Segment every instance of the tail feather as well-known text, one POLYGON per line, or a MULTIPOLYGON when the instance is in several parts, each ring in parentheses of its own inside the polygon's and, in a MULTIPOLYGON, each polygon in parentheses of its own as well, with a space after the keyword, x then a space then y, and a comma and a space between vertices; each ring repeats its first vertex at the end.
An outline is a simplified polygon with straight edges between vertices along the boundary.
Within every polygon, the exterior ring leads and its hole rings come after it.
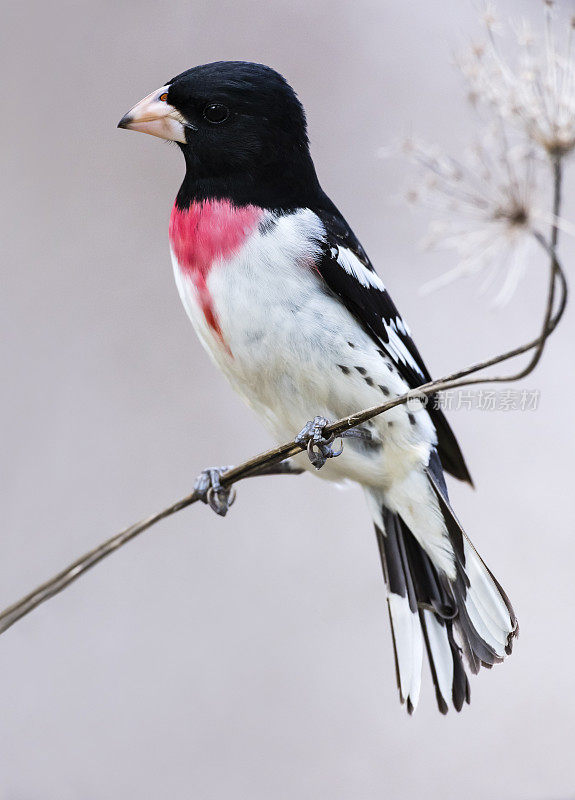
POLYGON ((441 620, 431 611, 425 609, 420 611, 420 620, 426 643, 426 647, 439 710, 444 714, 448 712, 450 698, 457 712, 462 709, 464 702, 470 703, 469 684, 463 664, 460 650, 453 639, 452 624, 441 620))
POLYGON ((417 705, 420 693, 423 656, 423 639, 421 630, 417 620, 417 598, 397 517, 389 520, 386 530, 386 535, 376 527, 378 542, 386 581, 389 588, 388 605, 396 665, 396 675, 402 703, 406 701, 410 714, 417 705))
POLYGON ((452 618, 456 611, 452 600, 446 596, 435 569, 428 556, 418 544, 409 530, 398 515, 382 507, 383 529, 375 525, 388 591, 388 601, 400 698, 411 714, 416 707, 419 698, 424 642, 435 687, 438 706, 442 713, 446 713, 451 702, 459 711, 469 695, 469 688, 462 661, 462 654, 454 639, 452 618), (416 659, 412 659, 412 653, 418 654, 416 659))
POLYGON ((472 673, 478 672, 481 666, 489 667, 500 662, 511 652, 512 642, 518 631, 515 615, 507 597, 463 531, 450 506, 440 465, 432 458, 427 474, 430 486, 430 497, 445 522, 445 534, 455 567, 448 575, 443 569, 445 561, 434 562, 434 550, 421 542, 421 530, 415 536, 398 511, 387 509, 383 493, 370 493, 376 532, 384 575, 388 590, 388 601, 400 698, 411 714, 419 701, 424 646, 427 653, 439 709, 444 714, 451 703, 458 712, 469 699, 469 684, 463 659, 472 673))
POLYGON ((448 710, 448 700, 452 693, 454 678, 454 664, 445 627, 429 609, 422 609, 419 614, 421 625, 425 639, 427 652, 439 710, 445 715, 448 710))
POLYGON ((453 545, 456 558, 457 579, 452 587, 462 620, 466 616, 468 638, 477 657, 486 667, 501 662, 512 650, 513 640, 518 634, 517 620, 509 599, 480 556, 463 529, 450 506, 445 489, 440 486, 433 473, 428 469, 428 477, 445 521, 447 532, 453 545))

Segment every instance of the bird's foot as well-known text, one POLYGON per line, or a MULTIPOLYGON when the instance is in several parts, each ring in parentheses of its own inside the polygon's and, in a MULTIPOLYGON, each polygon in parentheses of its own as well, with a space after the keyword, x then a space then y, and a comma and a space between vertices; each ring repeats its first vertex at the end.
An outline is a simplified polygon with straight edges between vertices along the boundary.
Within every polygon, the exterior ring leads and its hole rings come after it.
POLYGON ((295 437, 295 441, 299 444, 306 446, 308 455, 311 463, 317 470, 321 469, 329 458, 333 458, 339 456, 343 451, 343 446, 338 450, 334 450, 332 446, 335 436, 324 437, 323 432, 326 426, 330 424, 326 418, 317 415, 313 420, 308 421, 300 433, 295 437))
POLYGON ((214 512, 221 516, 225 516, 227 512, 236 499, 236 493, 234 487, 226 487, 221 485, 221 475, 232 467, 229 466, 225 467, 214 467, 203 470, 195 481, 194 490, 200 500, 211 507, 214 512))

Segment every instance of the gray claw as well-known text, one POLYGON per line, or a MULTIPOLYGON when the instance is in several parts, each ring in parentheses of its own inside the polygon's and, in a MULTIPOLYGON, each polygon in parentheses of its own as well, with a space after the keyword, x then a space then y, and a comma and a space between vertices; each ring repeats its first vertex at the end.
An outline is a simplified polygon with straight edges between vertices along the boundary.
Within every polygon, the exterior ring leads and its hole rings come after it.
POLYGON ((334 450, 331 446, 335 438, 333 434, 328 438, 323 437, 323 432, 329 421, 325 418, 317 415, 312 421, 308 421, 300 433, 295 437, 295 441, 299 444, 306 445, 308 454, 310 461, 315 468, 319 470, 325 465, 327 459, 339 456, 343 451, 343 446, 338 450, 334 450))
POLYGON ((228 488, 221 485, 221 474, 232 468, 229 466, 224 467, 216 467, 208 468, 202 471, 196 480, 194 486, 194 491, 202 502, 209 505, 215 513, 221 516, 225 516, 230 507, 232 506, 236 498, 236 493, 233 487, 228 488))

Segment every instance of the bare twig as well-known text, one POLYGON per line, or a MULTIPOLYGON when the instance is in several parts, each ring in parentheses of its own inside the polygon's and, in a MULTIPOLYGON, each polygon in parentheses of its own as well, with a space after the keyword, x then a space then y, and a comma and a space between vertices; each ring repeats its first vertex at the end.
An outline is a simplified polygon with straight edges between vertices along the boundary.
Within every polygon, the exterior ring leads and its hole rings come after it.
MULTIPOLYGON (((550 276, 544 320, 540 334, 528 343, 437 380, 431 381, 407 393, 385 403, 356 413, 330 424, 325 430, 326 435, 338 435, 414 398, 433 395, 444 390, 483 383, 516 381, 531 373, 539 362, 547 339, 556 328, 564 312, 567 298, 567 284, 564 273, 557 259, 558 228, 554 223, 549 242, 537 231, 533 235, 550 257, 550 276), (533 354, 525 367, 511 375, 471 378, 467 377, 488 368, 533 350, 533 354), (560 290, 558 307, 554 314, 556 286, 560 290)), ((201 498, 194 492, 154 515, 134 524, 79 558, 66 568, 17 602, 0 613, 0 633, 4 632, 16 622, 49 598, 57 594, 106 557, 160 521, 197 502, 201 498)), ((246 478, 266 474, 298 474, 302 469, 280 463, 300 453, 305 447, 292 441, 250 459, 224 473, 220 482, 226 487, 246 478)), ((554 163, 554 219, 558 216, 561 193, 561 161, 557 158, 554 163)))

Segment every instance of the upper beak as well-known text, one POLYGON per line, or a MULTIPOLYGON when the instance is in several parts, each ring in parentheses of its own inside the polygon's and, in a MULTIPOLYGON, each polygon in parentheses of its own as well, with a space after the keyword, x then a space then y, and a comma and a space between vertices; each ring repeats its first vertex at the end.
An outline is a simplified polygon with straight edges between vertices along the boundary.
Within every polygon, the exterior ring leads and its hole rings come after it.
POLYGON ((122 118, 118 124, 118 127, 150 134, 164 139, 186 143, 185 131, 186 125, 185 120, 175 107, 169 104, 166 99, 159 99, 166 96, 169 86, 163 86, 140 101, 126 114, 122 118))

